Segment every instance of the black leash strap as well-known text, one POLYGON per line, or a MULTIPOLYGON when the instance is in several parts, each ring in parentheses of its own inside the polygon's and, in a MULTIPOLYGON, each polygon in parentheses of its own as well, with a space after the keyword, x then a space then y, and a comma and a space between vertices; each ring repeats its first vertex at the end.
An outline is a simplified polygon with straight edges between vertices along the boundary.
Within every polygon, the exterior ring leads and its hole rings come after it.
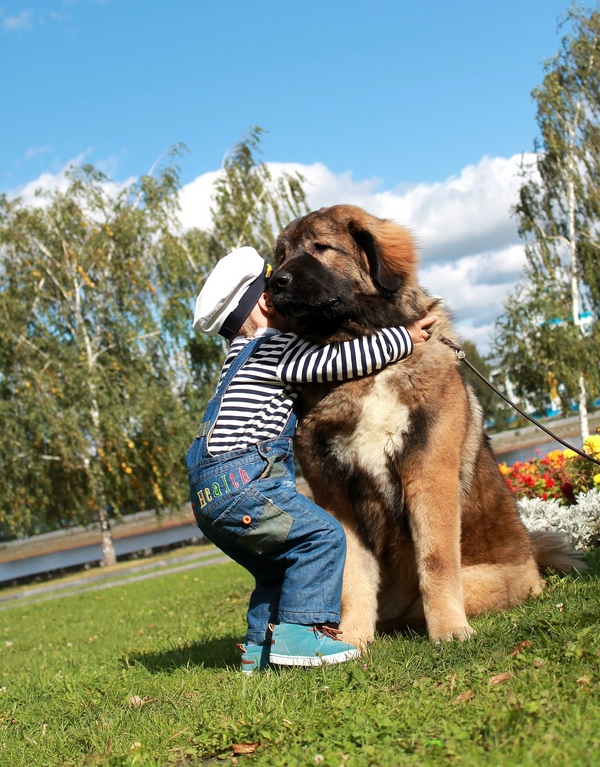
POLYGON ((444 336, 440 336, 440 341, 454 350, 459 360, 463 362, 488 386, 498 395, 511 406, 521 415, 546 433, 553 439, 557 441, 580 456, 600 466, 600 461, 571 445, 563 440, 544 426, 528 415, 500 391, 471 364, 466 358, 466 353, 456 344, 444 336))

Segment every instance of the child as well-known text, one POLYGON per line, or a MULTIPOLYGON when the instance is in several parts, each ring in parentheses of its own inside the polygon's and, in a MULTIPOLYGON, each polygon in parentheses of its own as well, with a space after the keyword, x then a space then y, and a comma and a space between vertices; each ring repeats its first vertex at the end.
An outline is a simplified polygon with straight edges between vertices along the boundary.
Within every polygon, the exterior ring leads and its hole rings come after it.
POLYGON ((192 507, 199 527, 207 538, 254 575, 256 583, 247 614, 247 641, 242 650, 242 672, 249 673, 269 665, 309 666, 342 662, 359 656, 359 649, 341 641, 339 629, 342 581, 346 550, 345 534, 338 520, 296 491, 292 440, 296 421, 294 405, 304 383, 345 380, 369 374, 412 353, 413 344, 427 340, 429 334, 423 329, 438 318, 431 314, 408 328, 387 328, 369 337, 322 346, 308 342, 286 330, 286 321, 276 312, 267 292, 270 268, 253 248, 243 247, 223 258, 208 277, 196 303, 194 327, 212 336, 218 333, 232 342, 218 385, 187 455, 192 507))

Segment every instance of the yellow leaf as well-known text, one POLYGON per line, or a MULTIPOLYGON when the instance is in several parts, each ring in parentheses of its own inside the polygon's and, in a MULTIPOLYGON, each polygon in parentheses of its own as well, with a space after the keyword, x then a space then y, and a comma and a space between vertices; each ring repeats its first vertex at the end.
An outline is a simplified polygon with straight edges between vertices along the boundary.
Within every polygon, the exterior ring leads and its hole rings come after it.
POLYGON ((467 702, 475 697, 475 693, 471 690, 467 690, 461 694, 456 697, 453 701, 453 703, 463 703, 467 702))
POLYGON ((255 743, 247 742, 237 744, 233 744, 232 749, 233 753, 237 755, 242 755, 253 754, 256 750, 260 744, 259 742, 255 743))
POLYGON ((491 677, 489 683, 492 687, 503 683, 510 679, 515 675, 511 671, 507 671, 500 674, 491 677))
POLYGON ((81 276, 84 281, 85 284, 89 287, 95 287, 95 285, 89 276, 84 270, 81 265, 78 264, 77 269, 78 272, 81 276))
POLYGON ((516 656, 523 652, 528 648, 532 646, 532 642, 529 640, 524 640, 517 644, 511 653, 511 656, 516 656))

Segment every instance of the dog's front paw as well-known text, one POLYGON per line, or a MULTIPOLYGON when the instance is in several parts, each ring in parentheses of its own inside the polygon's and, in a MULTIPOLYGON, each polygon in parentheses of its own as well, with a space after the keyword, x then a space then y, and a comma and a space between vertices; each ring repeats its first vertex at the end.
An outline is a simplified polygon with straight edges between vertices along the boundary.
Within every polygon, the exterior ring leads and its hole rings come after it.
POLYGON ((461 626, 448 629, 429 632, 429 639, 434 643, 439 644, 443 642, 449 642, 456 639, 462 642, 466 640, 472 635, 476 634, 475 630, 468 624, 466 624, 461 626))
POLYGON ((363 650, 374 641, 375 635, 374 627, 371 625, 362 625, 357 622, 342 620, 339 627, 342 632, 341 639, 345 642, 349 643, 361 650, 363 650))

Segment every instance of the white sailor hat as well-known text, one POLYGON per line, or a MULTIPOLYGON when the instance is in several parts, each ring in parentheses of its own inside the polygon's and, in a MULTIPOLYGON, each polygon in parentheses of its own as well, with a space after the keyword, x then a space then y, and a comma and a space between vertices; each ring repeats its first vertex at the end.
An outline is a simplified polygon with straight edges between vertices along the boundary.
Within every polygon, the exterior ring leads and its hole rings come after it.
POLYGON ((209 335, 219 334, 229 340, 235 336, 251 312, 259 298, 267 287, 271 268, 253 247, 244 246, 233 251, 221 259, 208 277, 196 301, 193 327, 209 335))

